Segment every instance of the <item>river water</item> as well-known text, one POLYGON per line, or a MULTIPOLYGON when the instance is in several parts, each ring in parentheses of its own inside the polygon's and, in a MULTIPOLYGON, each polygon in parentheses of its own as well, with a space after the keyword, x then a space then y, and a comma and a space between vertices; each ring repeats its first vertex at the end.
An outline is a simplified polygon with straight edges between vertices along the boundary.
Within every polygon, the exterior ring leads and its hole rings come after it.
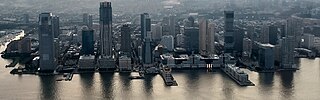
MULTIPOLYGON (((299 62, 300 70, 292 72, 260 73, 253 72, 246 70, 250 79, 256 86, 243 87, 239 86, 232 80, 222 72, 218 70, 211 72, 198 70, 190 71, 177 71, 172 73, 179 85, 178 86, 170 87, 165 86, 161 76, 158 75, 148 76, 143 80, 132 80, 128 79, 129 73, 103 73, 81 74, 76 74, 72 81, 56 81, 57 76, 18 75, 11 75, 9 72, 13 69, 4 67, 11 61, 0 58, 0 100, 37 100, 35 99, 48 100, 58 99, 67 100, 100 100, 113 99, 120 100, 143 100, 145 99, 150 100, 154 99, 167 100, 197 100, 201 99, 210 100, 289 100, 320 100, 320 59, 318 58, 313 60, 309 59, 300 59, 299 62)), ((0 51, 4 50, 6 46, 1 46, 0 51)))

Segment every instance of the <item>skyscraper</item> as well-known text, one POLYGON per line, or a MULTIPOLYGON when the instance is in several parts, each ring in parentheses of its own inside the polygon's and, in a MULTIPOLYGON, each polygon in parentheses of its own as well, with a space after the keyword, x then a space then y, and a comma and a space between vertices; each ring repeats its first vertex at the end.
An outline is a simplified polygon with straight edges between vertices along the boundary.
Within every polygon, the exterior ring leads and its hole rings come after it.
POLYGON ((162 32, 163 32, 162 29, 161 23, 157 23, 159 24, 152 24, 151 26, 152 30, 151 28, 152 34, 152 39, 155 43, 156 42, 161 40, 162 32))
POLYGON ((88 18, 88 22, 87 25, 89 29, 92 29, 93 25, 93 15, 90 14, 88 18))
POLYGON ((185 27, 184 31, 185 33, 184 32, 185 37, 184 42, 185 46, 184 46, 188 54, 190 54, 195 53, 195 54, 199 53, 199 28, 195 27, 185 27))
POLYGON ((82 54, 87 55, 94 54, 94 30, 90 29, 89 30, 86 26, 84 29, 83 27, 82 34, 82 54))
POLYGON ((53 16, 52 18, 53 30, 54 38, 58 38, 58 37, 60 34, 60 20, 59 16, 53 16))
POLYGON ((84 13, 83 16, 83 25, 87 25, 89 18, 89 14, 88 13, 84 13))
POLYGON ((234 51, 234 49, 233 51, 235 43, 234 40, 234 24, 233 26, 234 20, 234 12, 232 11, 226 11, 224 12, 225 14, 225 21, 224 32, 225 30, 224 37, 224 52, 227 53, 233 53, 234 51))
POLYGON ((142 59, 144 64, 151 64, 153 60, 152 59, 151 41, 151 36, 150 36, 151 34, 148 35, 148 33, 151 33, 151 18, 150 20, 149 15, 148 13, 144 13, 142 14, 141 15, 141 40, 143 41, 142 48, 142 59))
POLYGON ((131 40, 132 42, 131 37, 131 29, 129 25, 127 24, 126 24, 122 26, 121 29, 121 45, 120 50, 125 53, 128 54, 130 54, 131 50, 131 40))
POLYGON ((284 69, 290 69, 294 68, 294 44, 293 44, 295 39, 294 38, 293 36, 287 36, 283 38, 282 38, 280 42, 281 54, 281 68, 284 69))
POLYGON ((214 54, 215 52, 215 42, 214 38, 215 32, 215 24, 212 22, 208 22, 207 36, 205 37, 207 37, 207 41, 206 45, 207 51, 209 54, 214 54))
POLYGON ((40 70, 38 71, 42 72, 46 72, 51 73, 55 70, 56 67, 54 55, 54 44, 53 21, 53 17, 52 13, 41 13, 39 16, 39 46, 40 64, 39 63, 40 70))
POLYGON ((174 37, 171 35, 166 35, 161 37, 161 41, 160 44, 164 45, 167 49, 169 51, 173 51, 174 49, 174 37))
POLYGON ((235 36, 234 41, 234 50, 233 48, 234 52, 238 55, 236 56, 241 56, 243 51, 243 46, 242 48, 243 44, 243 40, 245 32, 246 31, 242 28, 238 27, 236 27, 234 31, 235 31, 234 38, 235 36))
POLYGON ((111 2, 100 2, 100 6, 99 10, 100 16, 100 34, 99 49, 100 57, 98 60, 98 66, 100 71, 111 70, 115 70, 115 60, 113 57, 112 51, 113 49, 113 43, 112 39, 113 35, 112 30, 112 11, 111 2))
POLYGON ((261 33, 259 35, 259 42, 264 44, 268 44, 269 42, 269 25, 268 27, 267 23, 263 23, 263 24, 261 28, 261 33))
POLYGON ((302 26, 303 24, 301 19, 294 17, 292 17, 288 19, 286 25, 286 36, 293 36, 294 38, 294 44, 293 42, 294 47, 296 47, 300 46, 301 39, 302 35, 302 26))
MULTIPOLYGON (((140 29, 141 33, 141 38, 142 40, 146 38, 147 36, 147 29, 148 25, 146 24, 148 24, 147 20, 149 16, 149 14, 148 13, 144 13, 140 15, 140 19, 141 17, 140 21, 140 25, 141 31, 140 29)), ((150 29, 151 27, 151 23, 149 23, 150 25, 150 29)))
POLYGON ((200 54, 205 55, 207 51, 206 45, 207 43, 206 39, 207 41, 207 26, 208 26, 206 18, 203 16, 202 15, 199 19, 199 37, 200 35, 199 44, 200 42, 199 47, 200 47, 199 51, 200 49, 200 54))
POLYGON ((92 29, 93 21, 93 16, 91 14, 85 13, 83 15, 83 25, 87 26, 89 29, 92 29))
POLYGON ((279 44, 278 43, 278 36, 280 32, 279 31, 277 26, 272 25, 270 26, 269 27, 269 43, 273 45, 279 44))
POLYGON ((100 55, 104 58, 112 56, 112 35, 113 37, 112 28, 112 11, 111 2, 101 2, 100 5, 100 39, 99 43, 100 47, 100 55))
POLYGON ((173 36, 177 35, 176 34, 176 22, 175 15, 171 15, 169 18, 169 34, 173 36))

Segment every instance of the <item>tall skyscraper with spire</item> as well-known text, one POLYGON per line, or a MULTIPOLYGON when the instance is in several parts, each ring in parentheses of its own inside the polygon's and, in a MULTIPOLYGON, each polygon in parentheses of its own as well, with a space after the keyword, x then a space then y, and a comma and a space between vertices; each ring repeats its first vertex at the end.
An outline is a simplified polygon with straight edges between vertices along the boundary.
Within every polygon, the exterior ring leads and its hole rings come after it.
POLYGON ((100 55, 104 58, 106 58, 108 56, 112 56, 112 34, 113 36, 112 29, 112 11, 111 2, 101 2, 100 5, 100 23, 100 39, 99 43, 100 47, 100 55))

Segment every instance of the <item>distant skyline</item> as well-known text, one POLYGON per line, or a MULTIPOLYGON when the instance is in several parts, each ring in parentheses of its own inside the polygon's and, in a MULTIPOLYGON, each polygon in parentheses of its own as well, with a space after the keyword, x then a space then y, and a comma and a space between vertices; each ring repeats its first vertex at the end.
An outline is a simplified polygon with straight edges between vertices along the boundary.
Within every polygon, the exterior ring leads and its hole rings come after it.
MULTIPOLYGON (((104 1, 112 1, 114 8, 114 12, 126 12, 139 13, 148 12, 146 13, 156 12, 160 11, 166 7, 164 6, 173 6, 178 9, 182 7, 186 10, 205 9, 209 10, 210 9, 214 9, 219 10, 223 9, 228 6, 231 1, 227 0, 57 0, 59 1, 53 0, 5 0, 0 2, 0 7, 7 10, 0 10, 0 12, 4 14, 13 12, 36 13, 42 12, 65 13, 98 13, 97 9, 99 6, 99 2, 104 1)), ((262 2, 258 0, 232 0, 235 2, 231 3, 239 6, 230 6, 232 7, 248 7, 252 6, 253 7, 258 6, 266 3, 269 5, 267 1, 262 2)), ((295 0, 298 1, 306 1, 319 2, 315 0, 295 0)), ((293 2, 293 0, 282 0, 287 1, 293 2)), ((274 4, 281 4, 279 3, 271 3, 274 4)), ((279 0, 275 2, 280 2, 279 0)), ((276 9, 275 7, 271 9, 276 9)), ((304 3, 308 2, 301 2, 304 3)), ((309 3, 312 4, 314 3, 309 3)))

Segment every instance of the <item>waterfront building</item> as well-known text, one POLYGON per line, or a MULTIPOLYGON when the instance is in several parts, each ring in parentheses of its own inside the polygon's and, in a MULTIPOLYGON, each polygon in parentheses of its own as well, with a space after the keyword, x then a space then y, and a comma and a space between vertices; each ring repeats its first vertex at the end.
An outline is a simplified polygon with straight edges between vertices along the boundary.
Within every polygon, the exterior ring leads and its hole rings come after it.
POLYGON ((18 47, 19 53, 31 53, 32 52, 31 49, 31 38, 25 37, 27 38, 22 38, 24 39, 19 40, 18 47))
POLYGON ((111 2, 101 2, 100 5, 100 23, 100 39, 99 43, 100 47, 100 54, 102 58, 106 58, 112 56, 112 35, 113 37, 112 28, 112 11, 111 2))
POLYGON ((262 70, 273 70, 274 68, 274 53, 275 55, 274 50, 274 46, 270 44, 260 44, 259 51, 259 57, 258 55, 259 68, 262 70))
POLYGON ((56 68, 55 60, 54 55, 54 42, 53 21, 53 17, 52 13, 41 13, 39 16, 39 48, 40 62, 39 66, 40 70, 38 71, 43 72, 53 72, 56 68))
POLYGON ((90 29, 89 30, 86 26, 82 31, 82 50, 81 48, 82 54, 87 55, 92 54, 93 56, 94 52, 94 42, 95 44, 94 39, 94 30, 90 29))
POLYGON ((94 70, 95 68, 95 62, 94 55, 84 55, 80 56, 78 63, 79 70, 94 70))
POLYGON ((113 43, 112 39, 113 35, 112 28, 112 11, 111 2, 100 2, 99 14, 100 18, 100 32, 99 51, 100 57, 98 58, 98 62, 97 64, 99 68, 100 71, 113 70, 115 70, 115 60, 113 54, 113 43))
POLYGON ((148 13, 144 13, 142 14, 141 15, 141 40, 143 41, 142 48, 142 60, 144 64, 149 64, 153 63, 152 54, 151 41, 152 43, 151 38, 151 34, 148 33, 151 33, 151 20, 148 13))
POLYGON ((294 65, 295 64, 294 61, 294 45, 295 41, 294 43, 295 39, 294 36, 287 36, 283 38, 282 38, 280 43, 281 49, 281 68, 284 69, 290 69, 295 68, 294 65))
POLYGON ((126 56, 123 56, 119 57, 119 68, 118 66, 119 70, 120 71, 131 71, 132 69, 131 58, 126 56))

